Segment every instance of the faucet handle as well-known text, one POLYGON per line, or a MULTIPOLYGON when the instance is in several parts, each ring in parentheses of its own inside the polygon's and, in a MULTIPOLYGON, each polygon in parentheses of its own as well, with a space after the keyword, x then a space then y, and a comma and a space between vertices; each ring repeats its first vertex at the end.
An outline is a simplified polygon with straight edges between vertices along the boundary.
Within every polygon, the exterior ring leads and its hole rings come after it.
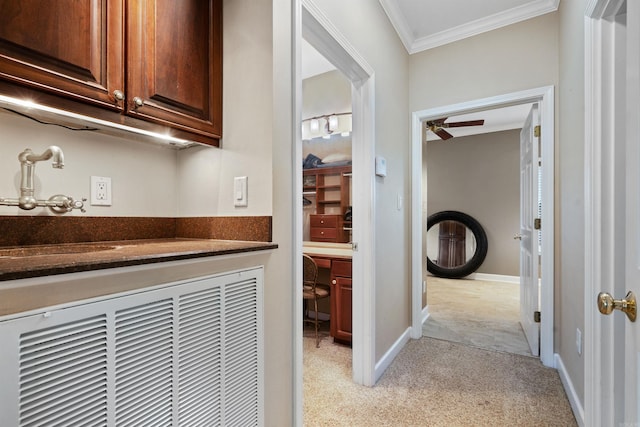
POLYGON ((71 209, 78 209, 83 213, 87 212, 85 208, 84 210, 84 203, 88 200, 85 198, 80 199, 82 200, 76 200, 72 198, 70 198, 71 209))
POLYGON ((83 213, 87 212, 84 208, 84 202, 88 199, 84 198, 80 200, 76 200, 72 197, 58 194, 53 196, 48 200, 52 204, 48 204, 49 208, 55 213, 59 213, 61 214, 65 213, 70 212, 74 209, 79 209, 83 213))

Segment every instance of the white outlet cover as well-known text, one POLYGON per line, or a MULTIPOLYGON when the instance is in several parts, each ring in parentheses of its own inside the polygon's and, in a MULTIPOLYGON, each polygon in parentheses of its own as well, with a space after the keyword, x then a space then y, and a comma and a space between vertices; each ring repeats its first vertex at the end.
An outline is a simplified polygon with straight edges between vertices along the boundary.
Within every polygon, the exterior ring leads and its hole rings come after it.
POLYGON ((96 206, 112 206, 112 185, 111 178, 107 177, 91 176, 91 185, 90 189, 91 199, 91 205, 96 206))

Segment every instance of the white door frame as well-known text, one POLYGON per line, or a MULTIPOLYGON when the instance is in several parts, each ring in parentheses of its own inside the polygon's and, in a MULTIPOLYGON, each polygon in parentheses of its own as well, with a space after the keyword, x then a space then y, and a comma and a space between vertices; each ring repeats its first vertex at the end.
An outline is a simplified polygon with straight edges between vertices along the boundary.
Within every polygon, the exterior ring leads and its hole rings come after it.
POLYGON ((412 235, 412 337, 417 339, 422 336, 422 326, 428 315, 428 306, 422 307, 423 284, 424 278, 422 237, 423 231, 423 199, 422 176, 422 123, 427 120, 514 105, 537 102, 540 106, 542 157, 542 227, 541 231, 542 249, 541 323, 540 358, 545 366, 555 367, 553 340, 554 310, 554 158, 555 149, 554 86, 548 86, 456 104, 412 112, 412 159, 411 163, 412 177, 412 205, 411 209, 412 235))
MULTIPOLYGON (((295 18, 298 22, 293 27, 302 29, 296 34, 295 46, 300 46, 302 36, 321 54, 342 72, 352 84, 352 107, 353 127, 352 140, 353 164, 352 185, 355 190, 352 195, 352 202, 354 206, 352 240, 355 246, 352 260, 353 288, 352 322, 353 328, 352 349, 353 381, 358 384, 371 386, 375 384, 375 266, 375 236, 374 232, 375 214, 375 190, 374 155, 375 129, 374 74, 372 67, 367 63, 317 6, 310 0, 297 0, 299 13, 295 18)), ((296 195, 302 195, 302 144, 299 132, 294 159, 297 177, 296 183, 296 195)), ((302 396, 302 372, 298 369, 295 380, 299 390, 296 394, 296 406, 301 408, 302 396)), ((302 366, 302 334, 296 334, 296 366, 302 366)), ((295 318, 302 318, 302 287, 296 287, 297 314, 295 318)), ((299 77, 295 87, 296 100, 302 98, 302 83, 299 77)), ((297 102, 295 123, 301 123, 301 106, 297 102)), ((294 239, 297 243, 303 241, 302 230, 296 229, 294 239)), ((296 49, 295 65, 299 68, 301 61, 300 49, 296 49)), ((302 224, 302 209, 297 209, 296 222, 302 224)), ((296 248, 297 258, 302 258, 301 242, 296 248)))
POLYGON ((583 418, 586 426, 606 425, 616 418, 624 399, 614 396, 616 372, 615 344, 625 337, 619 335, 620 328, 614 328, 614 323, 597 312, 596 295, 601 291, 606 291, 618 298, 616 290, 616 274, 611 257, 613 250, 616 215, 612 199, 615 191, 615 168, 612 164, 616 126, 615 117, 612 113, 614 99, 616 75, 614 51, 615 27, 607 18, 615 14, 624 0, 590 0, 585 13, 585 204, 585 240, 584 343, 584 409, 583 418))

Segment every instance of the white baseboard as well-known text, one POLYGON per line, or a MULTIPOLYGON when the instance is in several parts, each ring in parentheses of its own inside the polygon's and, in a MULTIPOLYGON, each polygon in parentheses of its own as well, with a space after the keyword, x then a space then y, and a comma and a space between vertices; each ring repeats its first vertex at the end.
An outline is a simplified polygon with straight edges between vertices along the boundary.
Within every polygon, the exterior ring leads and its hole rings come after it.
POLYGON ((518 284, 520 283, 520 276, 513 276, 492 274, 482 273, 474 273, 466 277, 466 279, 478 280, 482 280, 518 284))
POLYGON ((376 383, 395 358, 410 339, 411 327, 408 327, 403 333, 376 364, 375 367, 375 376, 374 383, 376 383))
POLYGON ((579 399, 575 389, 559 354, 555 353, 554 355, 556 368, 557 369, 566 394, 577 422, 580 427, 585 427, 584 414, 584 409, 579 399))
POLYGON ((428 305, 424 307, 421 314, 421 325, 424 326, 424 325, 430 316, 429 307, 428 305))

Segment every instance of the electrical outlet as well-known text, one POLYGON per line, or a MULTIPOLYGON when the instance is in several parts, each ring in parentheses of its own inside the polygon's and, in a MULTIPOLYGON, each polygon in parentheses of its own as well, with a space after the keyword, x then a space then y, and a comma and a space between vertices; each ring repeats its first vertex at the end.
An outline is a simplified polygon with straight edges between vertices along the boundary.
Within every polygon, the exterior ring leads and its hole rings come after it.
POLYGON ((112 185, 110 177, 105 177, 91 176, 91 205, 106 206, 112 206, 112 185))

